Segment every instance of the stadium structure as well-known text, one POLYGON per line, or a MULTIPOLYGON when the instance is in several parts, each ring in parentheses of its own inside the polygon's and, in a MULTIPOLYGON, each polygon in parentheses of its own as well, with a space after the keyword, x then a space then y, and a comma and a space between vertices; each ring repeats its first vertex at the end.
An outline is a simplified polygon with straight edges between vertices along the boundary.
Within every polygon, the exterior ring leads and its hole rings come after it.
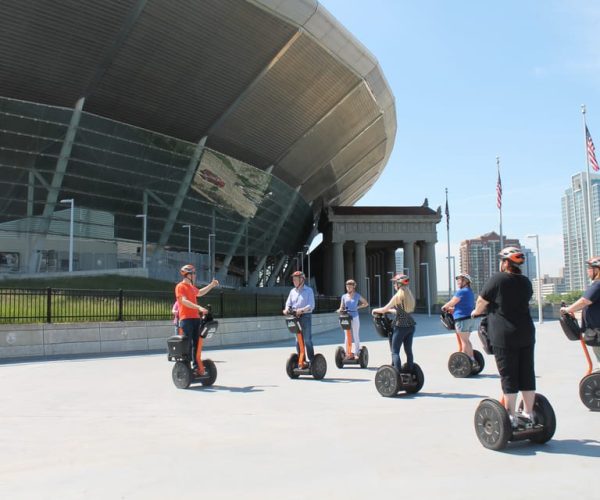
POLYGON ((226 286, 274 286, 290 272, 317 230, 319 217, 331 207, 353 205, 377 181, 392 151, 396 130, 395 101, 377 60, 316 0, 30 0, 1 2, 0 101, 0 274, 25 276, 45 272, 111 272, 121 269, 172 280, 181 264, 191 261, 203 271, 205 280, 214 272, 226 286))

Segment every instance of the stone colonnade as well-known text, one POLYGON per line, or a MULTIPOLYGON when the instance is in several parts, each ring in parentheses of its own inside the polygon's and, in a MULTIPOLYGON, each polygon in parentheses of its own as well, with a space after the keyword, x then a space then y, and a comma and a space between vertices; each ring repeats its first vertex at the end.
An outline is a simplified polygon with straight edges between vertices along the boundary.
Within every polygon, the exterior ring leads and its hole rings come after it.
POLYGON ((372 306, 384 305, 391 297, 393 292, 390 280, 394 273, 401 272, 410 276, 410 288, 420 305, 426 306, 428 290, 430 303, 434 304, 437 298, 437 282, 435 257, 436 225, 441 219, 441 212, 432 210, 426 206, 420 207, 333 207, 328 209, 328 225, 324 235, 326 262, 331 264, 325 267, 325 293, 329 295, 340 295, 344 292, 344 281, 350 277, 356 280, 359 292, 368 299, 372 306), (403 251, 404 261, 397 268, 396 252, 399 248, 403 251))

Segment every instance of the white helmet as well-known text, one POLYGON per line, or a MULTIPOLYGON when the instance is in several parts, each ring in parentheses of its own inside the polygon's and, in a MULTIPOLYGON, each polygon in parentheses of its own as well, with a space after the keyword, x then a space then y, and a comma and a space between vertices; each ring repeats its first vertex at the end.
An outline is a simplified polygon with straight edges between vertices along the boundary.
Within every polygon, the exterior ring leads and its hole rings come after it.
POLYGON ((462 278, 467 281, 468 281, 470 285, 472 282, 472 280, 469 274, 465 273, 460 273, 454 278, 457 280, 460 278, 462 278))

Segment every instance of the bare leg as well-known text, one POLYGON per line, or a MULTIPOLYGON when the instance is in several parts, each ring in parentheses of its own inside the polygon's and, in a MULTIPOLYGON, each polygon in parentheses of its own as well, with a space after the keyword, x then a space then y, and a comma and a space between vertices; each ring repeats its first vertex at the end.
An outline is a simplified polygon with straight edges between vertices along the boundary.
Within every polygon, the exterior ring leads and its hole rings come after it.
POLYGON ((505 408, 509 414, 510 416, 514 416, 515 412, 517 393, 512 393, 508 394, 504 394, 504 399, 503 403, 505 408))
POLYGON ((470 332, 457 332, 460 338, 462 346, 462 352, 466 353, 470 358, 474 358, 472 343, 471 345, 470 338, 470 332))
POLYGON ((524 407, 525 412, 530 416, 532 416, 533 415, 535 399, 536 392, 534 391, 522 391, 522 395, 523 399, 524 407))

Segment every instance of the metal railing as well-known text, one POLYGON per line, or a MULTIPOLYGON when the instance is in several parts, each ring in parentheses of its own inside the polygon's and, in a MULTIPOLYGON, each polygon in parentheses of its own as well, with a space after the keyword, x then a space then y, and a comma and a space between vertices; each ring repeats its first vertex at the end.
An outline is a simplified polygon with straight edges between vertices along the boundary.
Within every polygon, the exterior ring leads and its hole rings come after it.
MULTIPOLYGON (((41 289, 0 289, 0 324, 89 322, 134 321, 150 320, 154 321, 171 319, 171 311, 175 295, 171 292, 136 291, 130 290, 84 290, 51 288, 41 289)), ((205 306, 210 304, 215 317, 224 318, 269 316, 281 315, 288 294, 275 295, 249 294, 219 291, 211 292, 200 298, 199 303, 205 306)), ((339 297, 316 296, 315 301, 315 313, 334 312, 339 305, 339 297)))

